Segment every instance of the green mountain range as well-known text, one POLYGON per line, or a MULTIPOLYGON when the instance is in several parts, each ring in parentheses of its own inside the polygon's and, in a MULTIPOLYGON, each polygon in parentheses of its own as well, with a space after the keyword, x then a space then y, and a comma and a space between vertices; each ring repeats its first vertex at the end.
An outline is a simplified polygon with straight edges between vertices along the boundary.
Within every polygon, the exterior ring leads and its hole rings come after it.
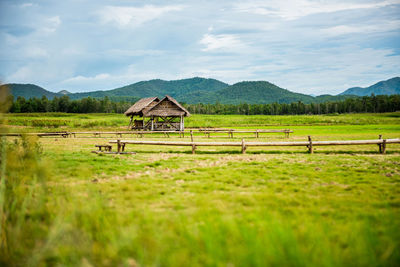
POLYGON ((51 92, 43 88, 33 84, 23 84, 11 83, 9 84, 2 85, 1 84, 0 89, 4 89, 7 88, 14 97, 15 99, 20 96, 25 98, 26 99, 37 97, 35 98, 40 98, 45 95, 48 99, 52 99, 56 96, 62 96, 62 94, 51 92))
POLYGON ((315 98, 311 96, 292 92, 265 81, 243 81, 216 91, 205 93, 196 91, 190 94, 183 95, 181 98, 181 102, 192 103, 214 103, 219 102, 225 104, 238 104, 242 103, 263 104, 278 102, 279 103, 288 103, 300 101, 307 103, 313 102, 315 98))
POLYGON ((385 81, 381 81, 371 86, 365 88, 359 87, 355 87, 347 89, 347 90, 340 94, 341 95, 351 95, 364 96, 368 96, 372 94, 379 95, 387 95, 400 94, 400 77, 396 77, 385 81))
POLYGON ((143 81, 122 87, 111 90, 69 94, 71 99, 78 99, 89 96, 94 97, 117 96, 122 97, 127 96, 141 98, 154 96, 163 97, 167 94, 179 100, 187 94, 194 92, 202 92, 204 95, 210 92, 214 92, 227 87, 229 85, 218 80, 195 77, 196 78, 184 79, 180 80, 166 81, 158 79, 147 81, 143 81))
POLYGON ((313 102, 318 103, 329 101, 337 101, 352 97, 372 94, 400 94, 400 78, 398 77, 385 81, 380 82, 367 88, 354 87, 347 90, 341 94, 336 96, 329 95, 313 96, 293 92, 279 87, 266 81, 245 81, 230 85, 214 79, 196 78, 168 81, 158 79, 147 81, 143 81, 118 88, 110 90, 78 93, 70 93, 64 90, 58 93, 54 93, 36 85, 30 84, 10 84, 2 85, 1 87, 7 86, 10 90, 15 99, 19 96, 26 98, 42 97, 43 95, 50 99, 67 95, 72 99, 79 99, 87 97, 99 98, 108 97, 112 100, 117 101, 125 100, 134 102, 140 98, 154 96, 162 97, 168 94, 183 103, 213 103, 234 104, 247 103, 251 104, 282 103, 288 103, 300 101, 304 103, 309 103, 313 102))

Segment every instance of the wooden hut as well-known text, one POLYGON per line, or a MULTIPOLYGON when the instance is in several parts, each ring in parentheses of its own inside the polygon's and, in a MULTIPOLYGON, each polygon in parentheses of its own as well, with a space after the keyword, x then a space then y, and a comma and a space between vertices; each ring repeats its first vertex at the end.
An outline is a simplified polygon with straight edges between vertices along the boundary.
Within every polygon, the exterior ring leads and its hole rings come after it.
POLYGON ((127 110, 124 114, 131 117, 129 128, 132 129, 144 130, 159 131, 171 130, 172 131, 184 131, 184 117, 191 116, 189 112, 173 98, 167 95, 161 101, 157 97, 143 98, 137 102, 127 110), (134 119, 134 116, 138 116, 140 119, 134 119))

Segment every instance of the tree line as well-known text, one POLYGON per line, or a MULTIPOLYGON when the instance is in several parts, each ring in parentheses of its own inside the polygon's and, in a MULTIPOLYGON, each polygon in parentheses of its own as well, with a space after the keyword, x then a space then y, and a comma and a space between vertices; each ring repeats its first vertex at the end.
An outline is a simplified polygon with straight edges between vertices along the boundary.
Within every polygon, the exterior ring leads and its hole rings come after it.
POLYGON ((67 95, 59 97, 55 97, 51 100, 44 96, 41 98, 34 98, 26 99, 22 97, 18 97, 12 104, 10 110, 11 113, 20 113, 43 112, 54 112, 77 113, 124 113, 133 103, 129 101, 113 101, 106 97, 100 99, 89 97, 76 100, 71 100, 67 95))
MULTIPOLYGON (((377 95, 351 98, 341 101, 331 101, 323 103, 317 103, 305 104, 300 101, 288 104, 284 103, 258 104, 223 104, 219 103, 211 104, 182 104, 190 113, 197 114, 229 114, 252 115, 286 115, 309 114, 353 113, 370 113, 393 112, 400 110, 400 95, 377 95)), ((35 98, 27 99, 20 97, 13 101, 10 110, 11 113, 50 112, 83 113, 123 113, 135 102, 127 101, 112 101, 108 97, 100 98, 93 98, 89 97, 76 100, 71 100, 68 96, 56 97, 50 100, 44 96, 41 98, 35 98)))
POLYGON ((284 103, 258 104, 222 104, 218 103, 214 104, 188 104, 184 105, 190 113, 197 114, 229 114, 252 115, 289 115, 312 114, 352 113, 371 113, 394 112, 400 110, 400 95, 376 95, 369 96, 350 98, 340 101, 331 101, 323 103, 317 103, 305 104, 300 101, 288 104, 284 103))

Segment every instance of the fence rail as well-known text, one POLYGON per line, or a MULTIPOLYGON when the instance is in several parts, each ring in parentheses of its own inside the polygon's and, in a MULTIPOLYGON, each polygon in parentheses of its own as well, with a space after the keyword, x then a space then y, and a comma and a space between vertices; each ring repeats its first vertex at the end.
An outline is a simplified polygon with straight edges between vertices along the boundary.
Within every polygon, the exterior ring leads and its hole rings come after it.
POLYGON ((70 133, 66 132, 48 132, 46 133, 0 133, 0 136, 12 136, 19 137, 23 135, 33 136, 44 137, 48 136, 51 137, 58 137, 56 136, 62 137, 66 137, 70 136, 70 133))
POLYGON ((266 147, 271 146, 307 146, 309 153, 313 153, 313 148, 316 146, 346 145, 371 145, 376 144, 379 148, 379 152, 383 154, 386 153, 386 145, 391 144, 400 143, 400 139, 381 139, 380 135, 380 139, 366 140, 346 140, 324 141, 313 141, 309 135, 308 141, 279 142, 246 142, 243 138, 241 142, 194 142, 172 141, 147 141, 125 140, 112 140, 108 142, 112 144, 117 144, 118 152, 124 149, 126 144, 143 145, 173 146, 187 146, 192 147, 192 153, 195 154, 196 148, 200 146, 222 146, 226 147, 233 146, 241 147, 241 151, 243 154, 246 153, 246 148, 254 146, 262 146, 266 147))
POLYGON ((40 137, 51 136, 71 137, 75 137, 78 135, 91 135, 91 137, 100 137, 103 135, 115 135, 122 138, 123 135, 128 135, 130 134, 139 136, 137 137, 142 137, 146 134, 162 134, 166 137, 170 137, 170 134, 178 134, 180 138, 185 137, 185 133, 188 134, 190 133, 191 137, 195 133, 201 133, 210 138, 212 133, 227 133, 229 138, 233 138, 233 134, 236 133, 238 134, 253 133, 257 139, 260 133, 284 133, 288 139, 290 133, 293 133, 293 130, 287 129, 265 129, 247 130, 225 129, 198 129, 187 131, 94 131, 72 132, 58 132, 36 133, 0 133, 0 136, 11 136, 32 135, 36 135, 40 137))

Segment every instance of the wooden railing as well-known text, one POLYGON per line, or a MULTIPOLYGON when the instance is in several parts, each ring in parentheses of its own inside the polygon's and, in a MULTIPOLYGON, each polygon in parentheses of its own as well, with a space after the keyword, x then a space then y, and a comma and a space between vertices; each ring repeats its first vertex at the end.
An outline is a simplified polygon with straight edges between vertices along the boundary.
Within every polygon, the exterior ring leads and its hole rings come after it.
POLYGON ((70 136, 70 133, 68 132, 48 132, 46 133, 0 133, 0 136, 12 136, 19 137, 23 135, 31 136, 46 137, 63 137, 65 138, 70 136))
MULTIPOLYGON (((115 135, 122 138, 123 135, 136 135, 142 138, 146 134, 163 134, 164 137, 170 137, 170 134, 178 134, 180 138, 185 137, 185 133, 188 134, 189 132, 192 137, 194 133, 201 133, 210 138, 212 133, 227 133, 229 138, 233 138, 233 133, 240 134, 250 133, 254 134, 255 138, 259 138, 260 133, 284 133, 288 139, 290 133, 293 133, 293 131, 289 129, 265 129, 247 130, 225 129, 191 129, 193 130, 179 131, 143 131, 145 130, 137 131, 94 131, 72 132, 59 132, 37 133, 24 133, 26 135, 36 135, 40 137, 49 136, 75 137, 78 135, 90 135, 90 137, 101 137, 105 135, 115 135)), ((9 136, 21 136, 23 133, 1 133, 0 135, 9 136)))
POLYGON ((280 142, 246 142, 243 138, 241 142, 193 142, 171 141, 147 141, 125 140, 114 140, 108 141, 112 144, 117 144, 118 152, 128 144, 141 145, 175 146, 187 146, 192 147, 192 153, 195 154, 196 148, 200 146, 219 146, 228 147, 230 146, 241 147, 241 151, 244 155, 246 152, 247 147, 257 146, 261 147, 276 146, 306 146, 309 153, 313 153, 313 149, 315 146, 358 145, 378 145, 379 149, 379 152, 383 154, 386 153, 386 145, 391 144, 400 143, 400 139, 385 139, 363 140, 347 140, 325 141, 313 141, 309 135, 308 141, 280 142))

